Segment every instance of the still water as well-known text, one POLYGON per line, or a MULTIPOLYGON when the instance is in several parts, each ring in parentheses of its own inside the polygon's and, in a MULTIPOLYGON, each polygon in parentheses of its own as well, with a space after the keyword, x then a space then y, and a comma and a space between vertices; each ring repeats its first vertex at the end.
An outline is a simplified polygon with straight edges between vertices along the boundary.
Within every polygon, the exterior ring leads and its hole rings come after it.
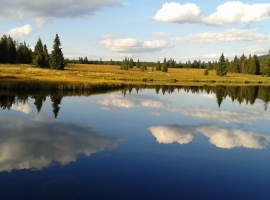
POLYGON ((269 146, 270 138, 270 114, 268 108, 269 94, 269 88, 257 87, 220 87, 211 88, 195 87, 141 89, 132 87, 125 90, 101 94, 76 96, 72 95, 48 94, 13 94, 9 93, 0 95, 0 199, 187 199, 270 199, 270 150, 269 146))

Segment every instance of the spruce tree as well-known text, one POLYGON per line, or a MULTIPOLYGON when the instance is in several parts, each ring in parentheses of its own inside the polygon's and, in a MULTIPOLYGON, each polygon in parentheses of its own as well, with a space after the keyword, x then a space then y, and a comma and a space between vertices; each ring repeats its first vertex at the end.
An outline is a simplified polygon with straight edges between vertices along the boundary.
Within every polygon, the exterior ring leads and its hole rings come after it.
POLYGON ((162 65, 161 71, 164 72, 168 72, 168 63, 166 62, 166 58, 164 58, 164 61, 162 65))
POLYGON ((59 70, 63 70, 65 66, 64 57, 62 51, 61 47, 60 49, 61 44, 60 39, 57 33, 56 36, 54 40, 54 43, 52 52, 50 56, 50 68, 59 70))
POLYGON ((33 54, 32 62, 34 66, 42 68, 44 67, 44 63, 45 57, 44 59, 43 45, 41 39, 39 38, 36 44, 33 54))
POLYGON ((161 71, 161 64, 159 60, 156 65, 156 71, 161 71))
POLYGON ((141 67, 141 62, 140 64, 139 58, 136 64, 136 67, 139 68, 141 67))
POLYGON ((46 44, 45 44, 43 48, 44 62, 44 66, 45 68, 49 68, 49 55, 46 44))
POLYGON ((227 75, 227 71, 225 58, 222 52, 222 55, 220 57, 216 70, 216 75, 221 76, 225 76, 227 75))

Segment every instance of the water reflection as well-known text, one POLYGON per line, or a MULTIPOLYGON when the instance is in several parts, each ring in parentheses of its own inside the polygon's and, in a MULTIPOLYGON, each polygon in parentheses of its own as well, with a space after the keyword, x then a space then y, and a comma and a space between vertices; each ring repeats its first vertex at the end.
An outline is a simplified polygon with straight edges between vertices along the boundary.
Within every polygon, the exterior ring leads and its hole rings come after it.
MULTIPOLYGON (((237 100, 241 105, 245 100, 247 104, 253 105, 257 99, 261 99, 264 103, 264 109, 267 110, 270 99, 270 86, 175 86, 157 85, 153 86, 141 85, 127 85, 125 89, 122 90, 122 96, 112 95, 98 103, 106 107, 103 108, 107 110, 109 105, 126 108, 130 108, 142 106, 145 107, 160 108, 169 107, 170 102, 164 100, 161 102, 159 98, 151 97, 143 98, 143 96, 130 98, 128 99, 122 97, 126 97, 127 90, 130 94, 135 87, 137 92, 144 89, 149 88, 155 89, 156 93, 162 92, 162 95, 166 93, 171 94, 175 92, 180 90, 197 94, 202 93, 202 92, 212 98, 216 98, 216 100, 218 107, 221 107, 223 100, 228 97, 233 101, 237 100)), ((24 104, 28 101, 29 98, 34 99, 34 104, 38 113, 41 111, 43 103, 48 99, 51 101, 52 111, 56 119, 60 111, 60 106, 62 101, 65 96, 76 95, 75 90, 73 93, 65 92, 61 91, 57 92, 45 94, 35 93, 29 95, 13 93, 6 93, 0 90, 0 107, 5 110, 6 109, 22 110, 24 113, 28 113, 27 108, 22 106, 24 104)), ((83 95, 87 96, 94 95, 91 93, 86 93, 83 95)), ((97 90, 94 94, 98 94, 97 90)), ((81 96, 81 93, 76 94, 81 96)))
POLYGON ((262 149, 266 147, 270 141, 270 136, 263 134, 258 134, 250 131, 246 131, 237 129, 232 129, 216 126, 188 126, 170 125, 165 126, 151 126, 147 128, 157 140, 157 142, 166 144, 170 144, 176 142, 180 144, 187 144, 191 142, 200 133, 209 139, 209 142, 217 147, 222 148, 229 149, 237 147, 242 147, 256 149, 262 149))
POLYGON ((59 163, 62 165, 67 165, 68 163, 76 161, 78 157, 82 155, 89 156, 94 153, 98 152, 110 147, 116 147, 118 142, 122 140, 118 138, 112 138, 98 135, 88 126, 71 123, 50 122, 46 120, 32 121, 27 122, 18 118, 6 118, 0 117, 0 124, 1 129, 0 140, 0 172, 5 171, 9 171, 17 169, 33 169, 38 170, 51 165, 55 162, 59 163))

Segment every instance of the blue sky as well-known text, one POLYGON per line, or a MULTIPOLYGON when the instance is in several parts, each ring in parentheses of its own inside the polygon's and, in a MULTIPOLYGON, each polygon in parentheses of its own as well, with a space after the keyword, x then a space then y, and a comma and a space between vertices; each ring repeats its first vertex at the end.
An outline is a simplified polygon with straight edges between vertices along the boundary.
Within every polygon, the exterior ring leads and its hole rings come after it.
POLYGON ((40 36, 43 43, 47 44, 48 49, 51 50, 55 34, 59 33, 64 55, 69 58, 87 57, 92 60, 111 60, 122 60, 125 56, 144 61, 156 61, 161 60, 165 57, 184 62, 188 60, 200 59, 205 61, 212 60, 217 60, 222 52, 230 59, 236 56, 252 54, 263 55, 267 53, 270 48, 270 2, 265 0, 251 1, 223 1, 219 0, 199 1, 174 1, 152 0, 138 1, 132 0, 127 1, 117 0, 49 0, 45 1, 39 0, 1 0, 0 17, 0 35, 10 35, 19 42, 26 41, 33 48, 40 36))

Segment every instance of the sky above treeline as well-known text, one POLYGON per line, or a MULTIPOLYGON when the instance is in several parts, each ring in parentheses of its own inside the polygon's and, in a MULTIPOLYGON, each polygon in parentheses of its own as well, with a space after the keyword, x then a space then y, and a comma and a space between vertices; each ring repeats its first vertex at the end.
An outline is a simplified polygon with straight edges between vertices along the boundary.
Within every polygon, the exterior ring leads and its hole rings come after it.
POLYGON ((64 57, 72 59, 87 56, 89 60, 111 60, 122 60, 127 57, 142 61, 162 61, 165 57, 184 62, 195 59, 205 61, 217 60, 222 53, 231 60, 236 55, 240 57, 243 53, 248 56, 249 54, 266 55, 270 47, 270 4, 269 0, 224 1, 218 0, 198 1, 200 0, 186 1, 141 0, 36 0, 1 0, 0 15, 0 35, 9 35, 19 42, 25 41, 30 47, 34 47, 39 37, 42 41, 51 51, 56 32, 60 36, 64 57))

